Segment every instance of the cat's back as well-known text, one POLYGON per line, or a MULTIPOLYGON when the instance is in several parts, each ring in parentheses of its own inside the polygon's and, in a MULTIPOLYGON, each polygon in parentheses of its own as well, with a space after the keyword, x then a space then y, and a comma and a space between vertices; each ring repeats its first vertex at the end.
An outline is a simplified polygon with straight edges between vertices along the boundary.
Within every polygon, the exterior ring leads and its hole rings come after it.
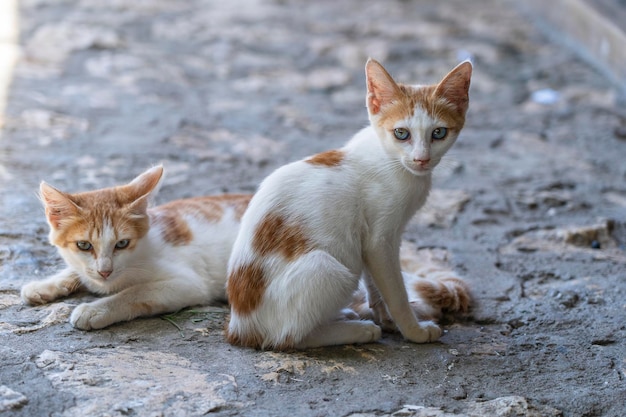
POLYGON ((226 194, 222 195, 189 198, 177 200, 149 209, 150 225, 153 235, 158 236, 163 243, 173 247, 218 245, 232 241, 238 232, 240 221, 253 195, 245 194, 226 194))
MULTIPOLYGON (((272 241, 291 242, 287 246, 298 246, 298 242, 305 240, 317 248, 336 254, 338 258, 354 257, 354 253, 360 253, 361 243, 368 227, 364 217, 368 203, 363 195, 368 193, 362 182, 368 182, 365 173, 369 169, 363 169, 362 156, 349 147, 344 147, 319 153, 281 167, 268 176, 261 184, 242 220, 242 227, 235 246, 234 258, 246 257, 254 253, 255 242, 268 242, 272 241), (338 252, 350 252, 350 255, 339 255, 338 252)), ((367 142, 372 133, 369 129, 356 135, 353 140, 367 142)))
POLYGON ((318 153, 280 167, 267 177, 261 184, 251 205, 257 207, 262 203, 269 209, 278 206, 285 208, 289 206, 298 207, 303 211, 307 208, 314 208, 319 210, 326 206, 336 207, 353 199, 357 199, 361 193, 363 174, 367 169, 363 163, 363 159, 371 158, 375 161, 377 152, 374 133, 369 127, 360 132, 344 147, 318 153), (351 145, 354 141, 359 145, 351 145))

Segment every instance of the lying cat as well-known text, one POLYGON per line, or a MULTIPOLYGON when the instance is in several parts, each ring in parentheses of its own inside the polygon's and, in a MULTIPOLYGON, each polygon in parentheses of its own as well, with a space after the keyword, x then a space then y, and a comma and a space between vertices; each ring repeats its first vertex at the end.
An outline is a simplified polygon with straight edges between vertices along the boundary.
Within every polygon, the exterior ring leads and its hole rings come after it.
POLYGON ((29 304, 42 304, 70 294, 82 287, 93 293, 107 295, 95 301, 81 304, 75 308, 70 317, 71 324, 81 330, 100 329, 117 322, 130 320, 140 316, 147 316, 176 311, 187 306, 206 304, 225 298, 226 267, 231 248, 238 230, 240 219, 250 199, 251 195, 226 195, 178 200, 153 208, 148 208, 148 200, 162 178, 163 168, 159 166, 144 172, 127 185, 76 194, 64 193, 45 183, 41 184, 40 191, 50 229, 49 240, 57 248, 67 265, 66 269, 46 279, 26 284, 21 290, 22 299, 29 304))
POLYGON ((392 321, 406 339, 418 343, 434 341, 440 337, 441 329, 432 321, 419 321, 410 304, 401 271, 399 252, 402 233, 408 221, 425 202, 431 186, 432 171, 455 141, 465 122, 472 66, 469 62, 461 63, 436 85, 416 86, 397 84, 378 62, 370 60, 366 63, 367 105, 371 126, 358 133, 341 149, 328 151, 281 167, 264 180, 245 213, 229 262, 227 291, 232 310, 226 338, 232 344, 264 349, 300 349, 330 345, 374 342, 381 337, 381 328, 372 321, 355 319, 352 315, 342 314, 362 279, 366 284, 373 317, 380 323, 392 321))

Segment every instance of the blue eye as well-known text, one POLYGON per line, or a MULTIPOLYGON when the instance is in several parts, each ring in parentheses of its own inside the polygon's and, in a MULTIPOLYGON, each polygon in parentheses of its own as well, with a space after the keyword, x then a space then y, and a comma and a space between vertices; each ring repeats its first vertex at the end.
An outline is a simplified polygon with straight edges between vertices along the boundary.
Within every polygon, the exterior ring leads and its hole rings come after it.
POLYGON ((434 140, 442 140, 446 137, 448 132, 446 127, 439 127, 435 129, 434 129, 430 137, 434 140))
POLYGON ((88 251, 92 249, 92 246, 90 242, 84 241, 78 241, 77 240, 76 245, 81 251, 88 251))
POLYGON ((396 139, 403 141, 410 139, 411 134, 409 130, 405 128, 397 128, 393 131, 396 139))
POLYGON ((115 246, 116 249, 123 249, 129 246, 130 240, 128 239, 124 239, 119 241, 118 241, 115 246))

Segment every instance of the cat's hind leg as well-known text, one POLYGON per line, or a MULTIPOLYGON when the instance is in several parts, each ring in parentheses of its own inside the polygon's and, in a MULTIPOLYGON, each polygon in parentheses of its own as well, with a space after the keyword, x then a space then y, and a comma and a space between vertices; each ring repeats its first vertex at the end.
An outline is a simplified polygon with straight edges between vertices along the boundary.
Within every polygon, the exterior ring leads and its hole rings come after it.
POLYGON ((326 346, 350 344, 362 344, 375 342, 381 338, 381 328, 371 321, 351 320, 338 320, 320 326, 307 335, 298 343, 294 347, 297 349, 306 349, 326 346))
POLYGON ((261 274, 243 275, 229 278, 229 299, 231 303, 231 315, 227 335, 228 341, 233 344, 264 349, 283 349, 370 342, 380 337, 380 329, 374 323, 348 319, 356 316, 350 311, 345 309, 352 294, 358 285, 359 276, 351 271, 328 253, 319 250, 308 253, 293 261, 273 265, 261 274), (260 299, 252 310, 247 307, 251 304, 241 301, 253 295, 249 289, 253 280, 269 283, 263 289, 260 299))
POLYGON ((77 291, 81 286, 81 282, 79 276, 70 268, 66 268, 58 273, 45 279, 28 283, 23 286, 21 290, 21 297, 24 302, 31 305, 39 305, 48 303, 62 297, 67 296, 77 291))

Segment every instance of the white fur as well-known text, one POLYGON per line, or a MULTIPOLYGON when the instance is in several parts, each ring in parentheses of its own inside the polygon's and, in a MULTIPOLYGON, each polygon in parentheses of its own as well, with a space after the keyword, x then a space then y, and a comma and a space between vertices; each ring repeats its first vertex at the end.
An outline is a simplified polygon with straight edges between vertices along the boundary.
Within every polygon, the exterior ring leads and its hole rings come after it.
MULTIPOLYGON (((304 348, 337 344, 371 342, 381 337, 380 328, 371 322, 350 320, 340 311, 348 304, 362 277, 369 283, 370 299, 382 299, 391 317, 405 338, 418 343, 435 340, 441 335, 441 329, 432 322, 419 322, 410 306, 400 269, 399 252, 402 233, 408 221, 424 203, 430 190, 432 171, 456 139, 459 130, 450 129, 445 141, 431 140, 433 129, 447 126, 427 109, 417 107, 405 120, 397 120, 394 127, 408 129, 411 133, 410 140, 397 140, 391 131, 385 130, 381 121, 386 109, 392 110, 400 89, 382 67, 373 60, 366 65, 368 84, 367 100, 371 126, 360 131, 341 150, 345 156, 339 165, 333 166, 300 161, 281 167, 264 180, 245 213, 229 263, 229 274, 244 265, 255 263, 262 266, 265 289, 260 304, 250 311, 233 306, 229 326, 229 339, 235 343, 260 344, 261 348, 304 348), (268 214, 278 215, 302 229, 312 251, 290 260, 279 253, 261 256, 252 245, 257 227, 268 214)), ((467 91, 471 67, 461 64, 440 83, 443 106, 463 108, 463 90, 467 91)))
POLYGON ((205 305, 220 299, 225 299, 226 266, 228 257, 238 229, 238 223, 232 215, 227 215, 218 223, 208 223, 189 216, 185 218, 194 234, 194 239, 190 244, 182 246, 173 246, 162 240, 159 227, 153 227, 122 265, 116 265, 117 276, 112 276, 105 281, 91 278, 81 280, 90 291, 115 294, 90 303, 82 304, 75 309, 69 322, 81 329, 102 328, 116 322, 129 320, 144 314, 137 314, 136 304, 145 303, 151 305, 150 315, 176 311, 188 306, 197 305, 205 305))
POLYGON ((75 327, 86 330, 102 328, 114 323, 142 316, 173 312, 188 306, 210 303, 225 298, 226 269, 227 261, 239 227, 239 222, 233 210, 228 207, 218 222, 210 222, 203 218, 188 214, 183 217, 193 234, 192 242, 184 245, 174 245, 163 240, 160 224, 152 224, 147 235, 140 239, 134 248, 114 251, 115 243, 123 237, 117 236, 112 225, 106 223, 100 236, 84 236, 84 240, 92 242, 95 254, 57 247, 67 265, 66 269, 46 279, 29 283, 22 288, 22 298, 28 304, 42 304, 72 293, 82 286, 91 292, 107 296, 91 302, 80 304, 72 313, 70 321, 75 327), (105 280, 98 272, 103 270, 112 272, 105 280))
MULTIPOLYGON (((289 263, 277 256, 265 261, 266 275, 269 281, 262 305, 248 316, 232 312, 229 331, 234 334, 248 334, 259 332, 264 336, 264 346, 280 346, 290 337, 300 348, 335 343, 323 337, 321 330, 319 340, 306 340, 308 336, 320 327, 329 325, 347 304, 364 271, 374 274, 377 281, 389 281, 390 285, 377 285, 389 300, 397 298, 389 307, 404 336, 416 342, 435 340, 441 332, 433 323, 418 323, 409 307, 400 272, 398 257, 401 234, 408 220, 425 201, 431 186, 431 175, 416 175, 397 163, 396 157, 386 150, 372 128, 366 128, 357 134, 342 150, 347 154, 340 167, 319 167, 303 161, 292 163, 277 170, 263 182, 242 220, 241 230, 234 247, 229 264, 230 270, 256 257, 250 244, 256 226, 267 213, 280 209, 288 218, 295 215, 304 226, 317 249, 289 263)), ((342 343, 359 342, 362 328, 355 326, 355 333, 342 343)), ((372 337, 380 337, 380 331, 371 330, 373 323, 363 323, 364 330, 372 332, 372 337)))

